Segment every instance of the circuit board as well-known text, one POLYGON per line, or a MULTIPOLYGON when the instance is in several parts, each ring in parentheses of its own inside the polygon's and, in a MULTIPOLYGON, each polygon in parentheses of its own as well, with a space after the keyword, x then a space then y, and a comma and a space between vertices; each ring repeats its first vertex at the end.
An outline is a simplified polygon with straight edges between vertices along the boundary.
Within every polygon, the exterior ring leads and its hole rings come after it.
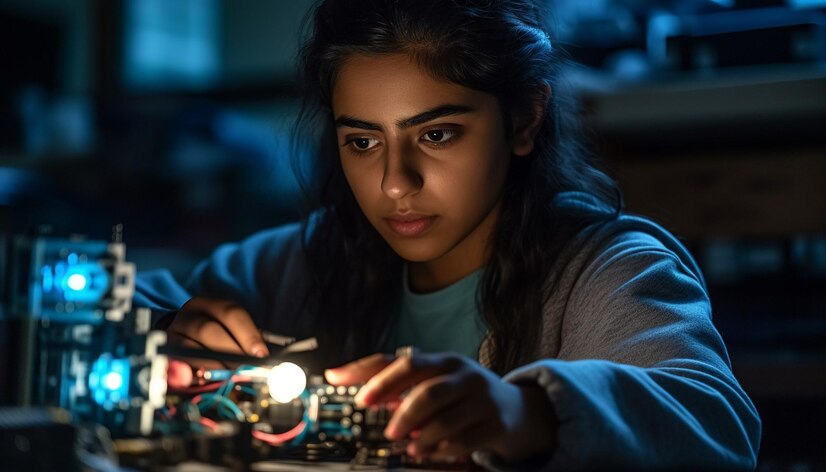
MULTIPOLYGON (((192 461, 248 470, 251 464, 343 464, 384 468, 423 465, 405 456, 405 443, 386 441, 383 432, 392 413, 384 406, 357 408, 354 401, 359 386, 333 386, 294 363, 281 361, 278 355, 316 348, 315 339, 300 340, 269 334, 281 347, 270 358, 260 359, 166 345, 166 332, 151 330, 152 313, 147 309, 133 307, 136 266, 125 259, 126 249, 117 228, 112 241, 88 241, 79 238, 17 237, 0 239, 0 292, 4 293, 0 318, 11 342, 5 349, 16 354, 5 370, 17 410, 3 408, 10 415, 35 408, 49 408, 43 417, 59 418, 74 431, 75 453, 63 462, 69 471, 103 462, 149 471, 192 461), (227 369, 199 369, 180 359, 200 358, 224 361, 227 369)), ((12 468, 37 471, 37 450, 13 447, 12 468)), ((35 438, 39 427, 32 426, 31 438, 35 438)))

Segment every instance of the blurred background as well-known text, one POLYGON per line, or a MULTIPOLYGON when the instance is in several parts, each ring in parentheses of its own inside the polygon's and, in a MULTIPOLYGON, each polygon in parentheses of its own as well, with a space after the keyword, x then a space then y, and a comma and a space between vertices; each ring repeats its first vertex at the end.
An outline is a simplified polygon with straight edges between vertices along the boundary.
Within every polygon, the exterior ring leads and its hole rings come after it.
MULTIPOLYGON (((629 210, 654 217, 686 242, 706 272, 714 308, 714 320, 728 344, 735 372, 757 405, 765 423, 759 470, 826 470, 826 56, 826 0, 548 0, 554 39, 576 62, 567 73, 595 147, 624 192, 629 210)), ((108 239, 112 224, 123 224, 128 258, 142 270, 164 267, 183 280, 194 263, 220 243, 241 238, 256 230, 297 219, 301 195, 289 161, 291 128, 298 102, 294 61, 309 0, 1 0, 0 5, 0 234, 45 231, 108 239)))

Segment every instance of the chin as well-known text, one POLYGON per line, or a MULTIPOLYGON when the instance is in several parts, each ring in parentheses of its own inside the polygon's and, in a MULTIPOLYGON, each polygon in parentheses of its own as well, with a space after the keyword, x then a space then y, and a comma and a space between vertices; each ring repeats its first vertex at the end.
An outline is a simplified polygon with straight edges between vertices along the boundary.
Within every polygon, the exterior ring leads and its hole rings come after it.
POLYGON ((403 259, 409 262, 427 262, 438 258, 441 254, 432 245, 424 241, 390 241, 386 240, 393 250, 403 259))

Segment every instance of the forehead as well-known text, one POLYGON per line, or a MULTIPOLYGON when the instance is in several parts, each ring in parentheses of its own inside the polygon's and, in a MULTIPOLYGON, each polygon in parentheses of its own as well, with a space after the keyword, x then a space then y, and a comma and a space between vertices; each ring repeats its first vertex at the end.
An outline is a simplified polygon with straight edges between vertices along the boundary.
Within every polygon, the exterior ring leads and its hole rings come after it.
POLYGON ((384 117, 390 119, 414 114, 433 107, 448 104, 462 104, 482 106, 489 101, 496 101, 492 96, 448 81, 436 78, 405 54, 391 55, 354 55, 345 60, 337 76, 332 92, 332 104, 335 115, 348 114, 365 118, 380 119, 384 117))

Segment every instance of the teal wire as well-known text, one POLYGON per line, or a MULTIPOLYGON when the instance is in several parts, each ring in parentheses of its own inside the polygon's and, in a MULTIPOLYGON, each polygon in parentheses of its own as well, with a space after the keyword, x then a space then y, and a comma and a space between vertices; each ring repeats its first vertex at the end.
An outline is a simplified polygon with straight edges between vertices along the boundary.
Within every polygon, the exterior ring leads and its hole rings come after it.
MULTIPOLYGON (((198 403, 198 408, 201 413, 214 406, 218 402, 217 410, 219 415, 232 416, 239 420, 244 420, 244 414, 237 405, 228 398, 229 393, 231 392, 236 383, 232 381, 232 377, 244 371, 253 369, 256 367, 246 365, 238 367, 230 376, 230 379, 226 382, 213 393, 202 394, 202 401, 198 403), (226 415, 224 409, 228 409, 232 415, 226 415)), ((258 394, 255 390, 248 387, 242 386, 242 390, 253 395, 258 394)))

